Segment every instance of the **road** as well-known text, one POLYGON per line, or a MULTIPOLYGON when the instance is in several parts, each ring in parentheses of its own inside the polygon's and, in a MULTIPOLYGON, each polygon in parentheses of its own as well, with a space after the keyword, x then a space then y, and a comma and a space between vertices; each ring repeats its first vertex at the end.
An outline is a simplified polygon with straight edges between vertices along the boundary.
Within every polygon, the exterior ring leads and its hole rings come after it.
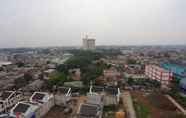
POLYGON ((130 93, 131 92, 126 91, 124 93, 123 91, 121 95, 122 97, 123 103, 127 113, 128 113, 129 117, 130 118, 136 118, 136 114, 134 109, 132 99, 130 93))

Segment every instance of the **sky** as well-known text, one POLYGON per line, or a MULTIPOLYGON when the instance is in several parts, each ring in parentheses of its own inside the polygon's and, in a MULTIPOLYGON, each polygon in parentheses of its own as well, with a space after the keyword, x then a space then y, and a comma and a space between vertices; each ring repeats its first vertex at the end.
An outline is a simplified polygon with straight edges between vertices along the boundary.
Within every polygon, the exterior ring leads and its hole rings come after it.
POLYGON ((91 37, 96 39, 96 44, 99 45, 175 45, 183 44, 186 45, 186 0, 0 0, 0 48, 19 47, 28 47, 51 46, 80 46, 82 43, 82 38, 87 34, 91 37))

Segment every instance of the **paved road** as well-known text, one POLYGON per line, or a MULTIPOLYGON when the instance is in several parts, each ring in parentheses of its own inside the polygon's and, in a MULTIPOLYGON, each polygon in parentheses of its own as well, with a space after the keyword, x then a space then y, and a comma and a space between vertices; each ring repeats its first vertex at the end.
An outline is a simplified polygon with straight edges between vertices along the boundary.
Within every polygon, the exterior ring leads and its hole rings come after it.
POLYGON ((121 96, 122 96, 123 103, 127 113, 129 114, 129 118, 136 118, 136 114, 134 109, 132 99, 130 93, 131 92, 125 91, 124 93, 123 91, 121 96))
POLYGON ((179 104, 170 96, 168 95, 165 96, 179 109, 185 116, 186 114, 186 110, 179 104))

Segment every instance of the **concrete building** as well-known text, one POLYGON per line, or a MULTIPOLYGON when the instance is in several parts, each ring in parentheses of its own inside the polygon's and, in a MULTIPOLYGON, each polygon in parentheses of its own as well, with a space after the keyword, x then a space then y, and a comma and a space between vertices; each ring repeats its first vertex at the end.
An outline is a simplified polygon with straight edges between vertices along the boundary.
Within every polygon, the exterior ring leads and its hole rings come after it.
POLYGON ((117 86, 118 84, 118 80, 120 80, 121 76, 120 72, 119 72, 114 68, 108 68, 110 69, 106 69, 103 71, 104 79, 106 80, 105 84, 108 86, 117 86))
POLYGON ((22 99, 23 99, 23 97, 21 93, 14 91, 5 91, 1 93, 0 98, 0 112, 3 112, 7 110, 12 107, 22 99))
POLYGON ((42 86, 43 88, 44 82, 45 81, 38 79, 34 81, 22 88, 23 91, 28 92, 37 91, 41 90, 42 86))
POLYGON ((100 86, 90 86, 89 92, 88 95, 99 95, 103 96, 103 105, 105 106, 114 105, 118 105, 120 100, 120 97, 121 93, 119 88, 112 86, 108 86, 104 87, 100 86))
POLYGON ((48 112, 54 105, 54 96, 51 94, 44 92, 34 92, 32 96, 31 96, 29 101, 24 101, 16 103, 16 105, 12 108, 8 114, 10 116, 13 118, 13 117, 20 118, 40 118, 45 116, 48 112))
POLYGON ((87 34, 85 38, 83 38, 83 49, 86 50, 94 50, 96 48, 95 43, 95 39, 87 37, 89 36, 87 34))
POLYGON ((71 99, 71 91, 72 93, 71 88, 63 87, 59 87, 56 94, 54 96, 55 100, 55 104, 59 106, 66 106, 67 105, 67 101, 68 103, 71 99))
POLYGON ((150 79, 159 81, 161 83, 161 87, 166 87, 172 79, 173 73, 170 71, 164 69, 158 66, 154 65, 146 65, 145 68, 145 75, 150 79))
POLYGON ((88 94, 87 97, 88 98, 86 102, 81 104, 80 105, 79 110, 78 108, 77 118, 102 118, 103 106, 103 98, 102 98, 103 96, 98 95, 88 94))
POLYGON ((40 118, 39 107, 38 105, 33 104, 29 102, 20 102, 16 104, 10 111, 10 116, 18 118, 40 118))
POLYGON ((51 94, 44 92, 36 92, 31 96, 30 101, 31 103, 36 104, 40 107, 39 108, 40 117, 42 117, 48 113, 48 112, 54 105, 54 96, 51 94))

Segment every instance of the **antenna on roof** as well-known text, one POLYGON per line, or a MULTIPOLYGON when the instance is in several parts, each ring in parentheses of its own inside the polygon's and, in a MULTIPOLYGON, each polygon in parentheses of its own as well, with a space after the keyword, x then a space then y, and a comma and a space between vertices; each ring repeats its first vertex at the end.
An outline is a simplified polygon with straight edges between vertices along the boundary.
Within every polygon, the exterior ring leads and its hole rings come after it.
POLYGON ((92 96, 92 90, 93 86, 92 85, 92 81, 90 81, 90 87, 89 92, 92 96))

